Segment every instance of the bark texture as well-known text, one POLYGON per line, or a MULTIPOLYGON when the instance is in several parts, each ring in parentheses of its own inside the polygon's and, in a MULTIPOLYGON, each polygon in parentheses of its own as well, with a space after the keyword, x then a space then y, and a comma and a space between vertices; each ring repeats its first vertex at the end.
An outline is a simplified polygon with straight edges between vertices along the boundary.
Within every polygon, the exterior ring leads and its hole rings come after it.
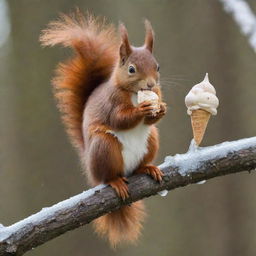
POLYGON ((167 157, 166 161, 160 166, 165 175, 162 182, 158 183, 146 175, 140 175, 129 177, 129 187, 130 197, 124 201, 117 197, 111 187, 101 185, 50 207, 42 209, 41 211, 31 216, 8 227, 0 226, 0 256, 13 255, 22 255, 26 252, 70 230, 77 228, 90 222, 98 217, 115 210, 122 206, 153 195, 162 190, 170 190, 213 178, 219 176, 245 171, 253 171, 256 167, 256 137, 224 143, 210 147, 197 149, 188 153, 171 157, 167 157))

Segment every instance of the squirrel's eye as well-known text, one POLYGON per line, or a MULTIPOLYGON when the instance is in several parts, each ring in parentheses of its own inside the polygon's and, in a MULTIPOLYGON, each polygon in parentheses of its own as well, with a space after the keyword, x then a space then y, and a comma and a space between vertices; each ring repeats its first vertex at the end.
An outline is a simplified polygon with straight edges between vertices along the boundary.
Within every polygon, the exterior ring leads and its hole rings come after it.
POLYGON ((130 65, 128 69, 128 72, 131 74, 135 73, 136 71, 135 67, 132 65, 130 65))
POLYGON ((159 64, 158 66, 157 64, 157 72, 159 72, 160 68, 159 64))

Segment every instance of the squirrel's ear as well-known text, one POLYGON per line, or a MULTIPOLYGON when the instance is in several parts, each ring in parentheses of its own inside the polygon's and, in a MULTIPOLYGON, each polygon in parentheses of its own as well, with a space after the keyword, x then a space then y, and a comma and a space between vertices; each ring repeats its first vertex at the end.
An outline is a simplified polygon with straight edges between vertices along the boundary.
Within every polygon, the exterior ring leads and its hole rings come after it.
POLYGON ((119 26, 119 31, 121 36, 121 40, 120 51, 120 60, 122 64, 124 64, 128 58, 132 51, 128 38, 128 33, 126 27, 121 23, 119 26))
POLYGON ((151 23, 146 19, 144 23, 145 23, 146 34, 145 37, 145 42, 144 44, 147 49, 152 53, 153 49, 154 41, 154 32, 152 28, 151 23))

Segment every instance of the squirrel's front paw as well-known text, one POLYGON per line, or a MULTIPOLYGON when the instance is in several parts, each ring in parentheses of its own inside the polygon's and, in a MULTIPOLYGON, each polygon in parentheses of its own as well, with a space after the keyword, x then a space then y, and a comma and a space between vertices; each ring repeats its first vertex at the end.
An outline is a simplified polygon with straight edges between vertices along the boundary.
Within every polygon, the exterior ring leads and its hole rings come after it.
POLYGON ((167 111, 166 103, 162 102, 160 104, 160 110, 157 112, 153 114, 152 112, 151 114, 146 116, 145 119, 145 123, 148 124, 153 124, 160 120, 166 113, 167 111))
POLYGON ((160 105, 160 110, 159 114, 165 115, 167 111, 167 104, 165 102, 161 102, 160 105))
POLYGON ((154 107, 150 101, 143 101, 145 102, 140 103, 137 108, 138 112, 143 116, 151 116, 154 110, 154 107))

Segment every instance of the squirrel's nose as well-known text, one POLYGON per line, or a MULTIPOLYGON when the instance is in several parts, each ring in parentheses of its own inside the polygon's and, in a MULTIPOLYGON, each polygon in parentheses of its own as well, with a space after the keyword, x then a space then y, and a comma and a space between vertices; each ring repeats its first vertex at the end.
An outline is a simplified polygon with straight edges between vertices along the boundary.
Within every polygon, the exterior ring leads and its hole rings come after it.
POLYGON ((151 82, 148 82, 147 85, 148 88, 150 89, 154 87, 155 83, 151 82))

